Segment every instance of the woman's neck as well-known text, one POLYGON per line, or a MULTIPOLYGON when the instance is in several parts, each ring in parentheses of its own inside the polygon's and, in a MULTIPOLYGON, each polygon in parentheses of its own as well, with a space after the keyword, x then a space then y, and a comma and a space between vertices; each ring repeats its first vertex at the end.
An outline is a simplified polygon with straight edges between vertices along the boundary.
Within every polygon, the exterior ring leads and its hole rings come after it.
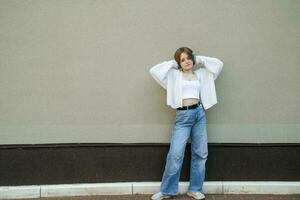
POLYGON ((193 71, 192 70, 184 71, 183 69, 183 73, 186 74, 193 74, 193 71))

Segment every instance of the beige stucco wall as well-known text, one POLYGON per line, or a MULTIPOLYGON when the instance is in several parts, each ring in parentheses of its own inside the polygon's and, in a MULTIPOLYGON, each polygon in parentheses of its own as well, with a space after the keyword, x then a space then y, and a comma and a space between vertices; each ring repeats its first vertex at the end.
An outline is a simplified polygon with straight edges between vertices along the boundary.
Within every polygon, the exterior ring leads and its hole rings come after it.
POLYGON ((209 142, 268 142, 291 143, 300 142, 300 88, 300 60, 300 0, 237 0, 223 1, 219 0, 183 1, 98 0, 62 0, 40 1, 26 0, 0 0, 0 144, 47 143, 91 142, 152 143, 169 142, 176 111, 166 106, 166 93, 152 78, 149 73, 151 66, 173 58, 173 53, 178 47, 187 46, 193 49, 195 54, 216 57, 224 61, 224 69, 216 82, 216 86, 219 103, 207 111, 209 142))

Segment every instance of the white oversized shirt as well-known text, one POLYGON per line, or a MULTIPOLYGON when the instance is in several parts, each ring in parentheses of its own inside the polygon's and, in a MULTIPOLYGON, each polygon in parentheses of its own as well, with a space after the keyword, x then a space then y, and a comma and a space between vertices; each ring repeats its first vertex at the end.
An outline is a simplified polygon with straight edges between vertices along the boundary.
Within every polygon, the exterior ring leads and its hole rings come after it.
MULTIPOLYGON (((167 105, 171 106, 174 109, 178 108, 183 106, 182 96, 182 92, 183 72, 178 69, 178 63, 174 60, 168 60, 170 61, 165 61, 154 66, 150 69, 150 73, 155 80, 165 89, 167 90, 167 105)), ((198 68, 195 72, 200 82, 200 87, 201 87, 199 96, 203 105, 204 109, 208 109, 217 103, 217 99, 215 87, 215 83, 214 82, 219 75, 223 67, 223 62, 215 57, 199 56, 195 56, 196 64, 200 63, 204 65, 204 68, 198 68)))

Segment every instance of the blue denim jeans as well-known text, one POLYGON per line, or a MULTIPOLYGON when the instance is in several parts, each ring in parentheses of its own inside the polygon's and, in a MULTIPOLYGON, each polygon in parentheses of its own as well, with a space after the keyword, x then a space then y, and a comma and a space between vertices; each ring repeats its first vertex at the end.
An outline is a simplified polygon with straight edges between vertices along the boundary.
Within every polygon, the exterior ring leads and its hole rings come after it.
POLYGON ((196 109, 182 110, 176 110, 176 116, 175 125, 173 129, 171 142, 169 151, 167 157, 165 168, 162 179, 160 190, 163 194, 168 195, 178 195, 178 186, 182 165, 184 158, 186 144, 190 136, 191 138, 191 157, 190 180, 189 191, 196 192, 202 192, 202 187, 204 182, 205 176, 205 164, 207 159, 208 153, 207 137, 206 118, 206 114, 201 103, 196 109))

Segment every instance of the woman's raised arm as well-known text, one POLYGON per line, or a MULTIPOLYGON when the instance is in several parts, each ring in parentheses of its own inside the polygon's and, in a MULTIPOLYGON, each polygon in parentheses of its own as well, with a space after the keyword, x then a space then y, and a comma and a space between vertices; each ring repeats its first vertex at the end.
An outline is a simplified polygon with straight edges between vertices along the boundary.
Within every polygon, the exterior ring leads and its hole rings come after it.
POLYGON ((170 61, 165 61, 154 66, 149 70, 153 78, 165 89, 166 89, 167 79, 167 77, 169 73, 172 68, 178 69, 178 65, 176 61, 174 60, 168 60, 170 61))
POLYGON ((196 58, 196 62, 197 64, 200 63, 204 65, 205 69, 212 73, 214 77, 214 80, 216 80, 223 68, 223 63, 220 59, 212 57, 203 56, 197 55, 196 58))

